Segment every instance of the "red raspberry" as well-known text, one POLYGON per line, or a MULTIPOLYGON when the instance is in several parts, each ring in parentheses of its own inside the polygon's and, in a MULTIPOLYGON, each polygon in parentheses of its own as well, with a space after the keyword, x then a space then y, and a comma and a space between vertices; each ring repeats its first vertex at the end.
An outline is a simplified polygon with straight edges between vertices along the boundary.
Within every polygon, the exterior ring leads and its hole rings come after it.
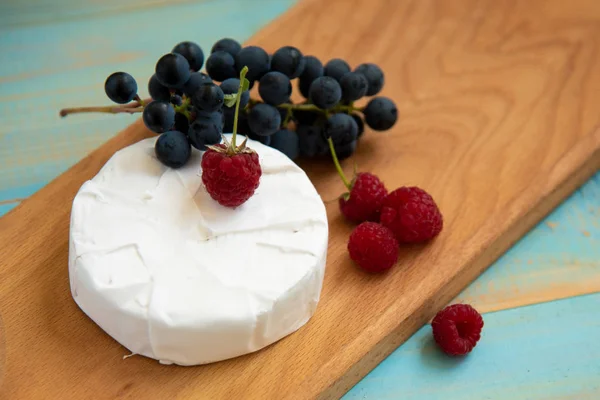
POLYGON ((436 204, 433 199, 428 193, 421 189, 416 187, 401 187, 388 194, 383 203, 381 210, 380 222, 392 230, 399 242, 408 243, 414 243, 426 241, 436 236, 441 232, 443 225, 443 218, 436 204))
POLYGON ((474 308, 469 305, 463 304, 456 304, 447 307, 437 313, 431 324, 435 341, 443 351, 449 355, 463 355, 469 353, 476 345, 479 340, 484 323, 482 317, 474 308))
POLYGON ((348 220, 359 223, 365 221, 378 221, 379 217, 379 213, 384 199, 388 192, 383 183, 378 177, 370 173, 358 173, 352 183, 350 192, 339 198, 339 206, 342 213, 348 220))
POLYGON ((398 243, 391 230, 377 223, 371 222, 363 222, 354 229, 349 238, 348 245, 348 250, 351 258, 364 270, 375 273, 387 270, 395 264, 398 258, 398 243))
POLYGON ((227 207, 236 207, 247 201, 254 193, 259 184, 260 179, 262 172, 258 154, 248 149, 246 151, 231 155, 226 152, 227 145, 219 144, 208 149, 203 155, 201 163, 202 171, 202 180, 210 196, 220 204, 227 207))

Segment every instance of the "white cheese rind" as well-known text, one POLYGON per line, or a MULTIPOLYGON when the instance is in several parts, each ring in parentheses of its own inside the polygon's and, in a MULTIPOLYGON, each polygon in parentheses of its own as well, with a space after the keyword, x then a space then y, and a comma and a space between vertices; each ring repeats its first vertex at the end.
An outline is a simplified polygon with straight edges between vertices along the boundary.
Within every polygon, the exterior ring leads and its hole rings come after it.
POLYGON ((306 174, 282 153, 254 141, 248 143, 259 155, 263 172, 260 185, 254 196, 236 210, 223 207, 210 198, 201 182, 200 160, 202 153, 194 150, 191 159, 183 169, 175 170, 163 166, 154 155, 155 138, 144 140, 117 152, 93 179, 84 183, 74 199, 71 217, 69 271, 72 296, 81 309, 106 332, 133 353, 156 359, 165 364, 193 365, 209 363, 253 352, 271 344, 301 328, 314 313, 319 300, 325 267, 328 238, 328 224, 324 204, 306 174))

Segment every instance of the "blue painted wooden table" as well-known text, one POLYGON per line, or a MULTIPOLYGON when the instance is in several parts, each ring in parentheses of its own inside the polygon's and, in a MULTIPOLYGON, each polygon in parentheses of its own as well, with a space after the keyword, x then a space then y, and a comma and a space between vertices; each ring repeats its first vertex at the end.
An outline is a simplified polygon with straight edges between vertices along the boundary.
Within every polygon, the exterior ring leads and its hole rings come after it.
MULTIPOLYGON (((181 40, 196 40, 206 51, 219 37, 228 36, 243 41, 293 4, 295 0, 250 0, 190 1, 142 0, 90 2, 33 0, 28 2, 6 2, 0 3, 0 165, 0 215, 7 212, 134 120, 133 116, 89 115, 59 119, 57 110, 78 104, 104 104, 103 82, 107 75, 117 70, 125 70, 137 77, 149 77, 158 56, 181 40)), ((345 399, 600 399, 600 194, 600 174, 597 174, 464 291, 457 300, 471 303, 484 314, 485 326, 482 339, 473 353, 462 359, 448 358, 439 352, 432 341, 429 326, 425 326, 346 394, 345 399)), ((148 94, 145 85, 140 83, 142 95, 148 94)))

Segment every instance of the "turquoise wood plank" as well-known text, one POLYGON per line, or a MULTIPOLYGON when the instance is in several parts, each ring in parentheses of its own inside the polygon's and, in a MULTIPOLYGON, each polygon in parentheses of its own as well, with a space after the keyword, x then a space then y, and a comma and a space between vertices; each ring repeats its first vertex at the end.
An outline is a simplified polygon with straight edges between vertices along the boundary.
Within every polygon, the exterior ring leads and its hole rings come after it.
POLYGON ((243 42, 262 26, 289 8, 296 0, 231 0, 188 2, 174 2, 146 1, 122 2, 114 0, 107 2, 43 1, 11 3, 0 8, 0 54, 11 54, 0 63, 0 161, 0 202, 30 195, 132 122, 137 117, 128 115, 75 115, 62 119, 57 115, 60 108, 78 105, 95 105, 110 104, 103 91, 103 83, 109 74, 118 70, 128 71, 137 78, 141 96, 147 96, 147 80, 151 76, 157 59, 181 40, 196 40, 208 54, 214 41, 226 35, 243 42), (68 12, 44 13, 49 6, 68 12), (22 24, 37 21, 41 15, 44 19, 42 25, 22 24))
MULTIPOLYGON (((129 0, 125 2, 120 0, 88 1, 84 2, 69 0, 56 1, 52 0, 32 0, 24 2, 15 1, 0 3, 0 24, 4 27, 31 25, 38 25, 92 17, 96 18, 121 13, 135 12, 144 9, 157 9, 179 3, 189 3, 191 0, 129 0)), ((215 2, 219 0, 197 0, 194 2, 215 2)))
POLYGON ((597 400, 600 396, 600 347, 597 342, 600 332, 600 293, 483 315, 485 327, 482 338, 472 353, 463 358, 450 358, 441 353, 432 340, 429 326, 422 328, 411 339, 384 361, 342 398, 345 400, 383 400, 387 399, 450 400, 529 400, 533 399, 576 400, 597 400))

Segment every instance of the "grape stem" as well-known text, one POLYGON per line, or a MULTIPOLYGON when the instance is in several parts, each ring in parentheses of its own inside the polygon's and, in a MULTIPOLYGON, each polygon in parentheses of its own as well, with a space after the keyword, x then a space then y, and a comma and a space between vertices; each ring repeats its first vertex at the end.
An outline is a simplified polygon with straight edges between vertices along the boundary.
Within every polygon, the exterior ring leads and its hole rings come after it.
POLYGON ((60 116, 64 117, 70 114, 85 113, 109 113, 113 114, 122 113, 127 113, 131 114, 135 113, 142 112, 144 107, 143 104, 149 103, 153 99, 146 99, 144 100, 140 99, 128 104, 116 106, 86 107, 81 107, 67 108, 60 110, 60 116))
MULTIPOLYGON (((298 104, 284 103, 276 106, 278 108, 285 109, 289 112, 298 111, 310 111, 317 112, 325 114, 330 113, 335 113, 342 112, 351 113, 355 111, 363 112, 365 107, 355 107, 352 105, 344 106, 346 105, 339 105, 327 110, 322 109, 313 104, 298 104)), ((254 99, 250 99, 249 106, 253 106, 262 102, 254 99)))
MULTIPOLYGON (((80 107, 66 108, 60 110, 60 116, 64 117, 71 114, 84 113, 108 113, 112 114, 125 113, 133 114, 143 111, 144 106, 151 102, 153 98, 142 99, 136 96, 136 101, 125 105, 107 106, 80 107)), ((277 106, 277 108, 286 109, 288 112, 286 118, 289 121, 293 115, 293 111, 309 111, 318 112, 327 115, 330 113, 342 112, 351 113, 355 111, 363 112, 365 107, 359 107, 339 105, 331 109, 327 110, 322 109, 312 104, 297 104, 285 103, 277 106)), ((189 100, 184 99, 184 103, 180 106, 176 106, 175 110, 185 115, 189 118, 189 112, 186 110, 189 105, 189 100)), ((239 112, 239 104, 236 103, 236 110, 234 124, 234 135, 237 130, 237 124, 239 112)), ((251 98, 247 107, 248 109, 252 106, 263 102, 251 98)), ((238 99, 241 96, 238 92, 238 99)))
POLYGON ((189 121, 191 117, 191 113, 188 110, 189 107, 191 102, 190 99, 184 96, 182 103, 180 106, 173 106, 175 111, 178 113, 184 114, 189 121))
POLYGON ((232 146, 235 150, 236 146, 236 138, 238 123, 240 103, 243 92, 243 85, 246 75, 248 71, 248 67, 244 66, 240 72, 240 76, 239 80, 240 82, 236 99, 234 118, 233 124, 232 141, 232 146))
POLYGON ((139 104, 140 106, 144 107, 145 105, 145 103, 143 99, 142 100, 138 94, 136 94, 134 98, 134 100, 136 100, 139 104))
POLYGON ((338 173, 344 184, 348 190, 349 192, 351 189, 351 184, 346 177, 342 169, 338 159, 337 156, 334 146, 333 141, 331 137, 329 137, 328 140, 329 147, 333 160, 336 169, 338 173))
POLYGON ((289 108, 288 107, 286 114, 286 115, 282 124, 283 126, 287 126, 292 118, 293 118, 293 111, 289 108))

